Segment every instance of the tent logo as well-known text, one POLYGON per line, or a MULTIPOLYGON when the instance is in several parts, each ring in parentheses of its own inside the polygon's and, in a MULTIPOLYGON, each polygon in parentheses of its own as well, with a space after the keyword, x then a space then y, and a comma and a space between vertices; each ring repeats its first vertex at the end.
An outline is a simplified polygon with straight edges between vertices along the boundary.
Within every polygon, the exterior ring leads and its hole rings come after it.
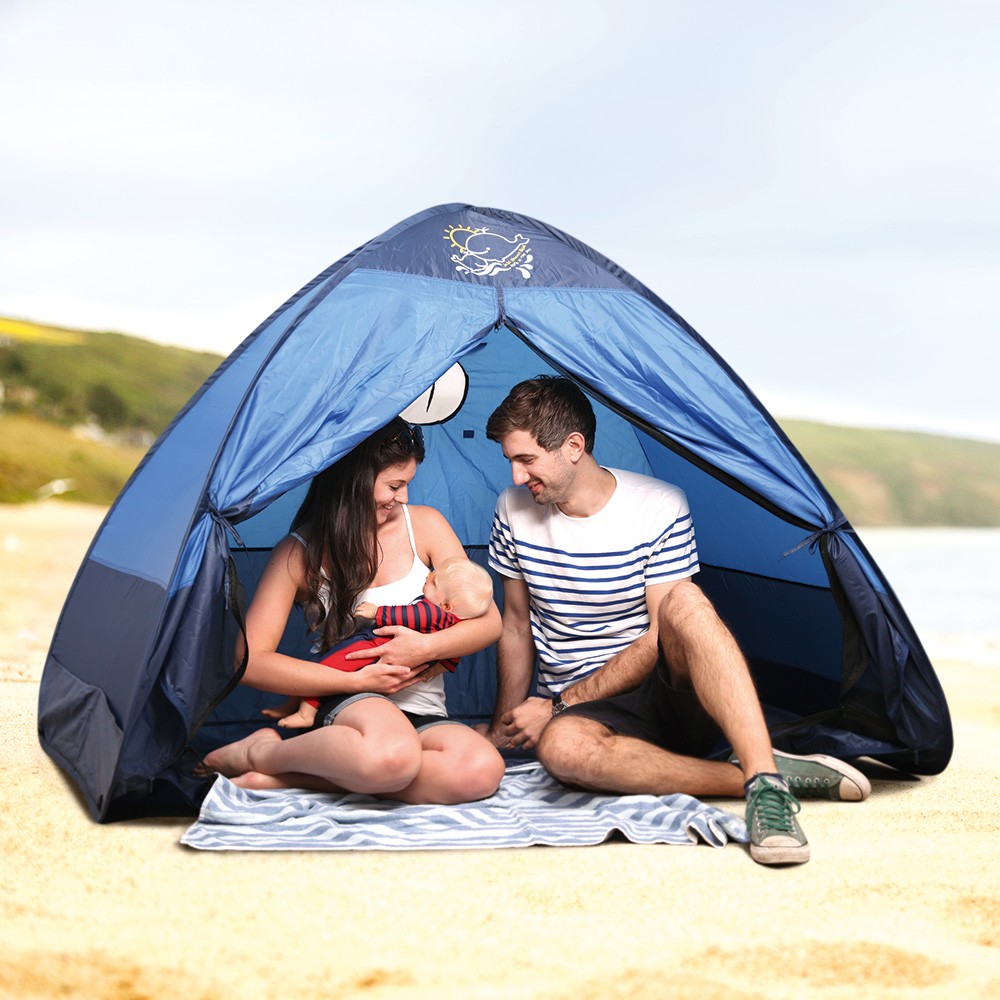
POLYGON ((529 248, 530 239, 519 234, 510 237, 491 231, 488 227, 474 228, 459 225, 446 228, 443 238, 450 241, 450 247, 455 251, 450 255, 458 272, 482 276, 491 276, 501 272, 517 270, 525 280, 531 277, 533 256, 529 248))

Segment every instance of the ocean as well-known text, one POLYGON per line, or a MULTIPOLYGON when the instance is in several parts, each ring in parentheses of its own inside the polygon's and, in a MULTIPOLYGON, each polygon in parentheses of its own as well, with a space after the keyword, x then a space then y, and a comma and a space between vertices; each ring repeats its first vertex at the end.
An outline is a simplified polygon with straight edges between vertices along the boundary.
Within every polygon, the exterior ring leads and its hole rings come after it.
POLYGON ((863 528, 857 533, 887 579, 915 628, 931 660, 955 660, 1000 668, 1000 529, 914 528, 863 528))

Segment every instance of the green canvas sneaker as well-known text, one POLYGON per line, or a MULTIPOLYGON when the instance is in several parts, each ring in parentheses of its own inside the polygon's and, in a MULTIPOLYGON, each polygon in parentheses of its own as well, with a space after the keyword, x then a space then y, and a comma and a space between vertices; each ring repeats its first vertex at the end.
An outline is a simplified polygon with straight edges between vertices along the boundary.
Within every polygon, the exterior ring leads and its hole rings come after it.
POLYGON ((810 857, 809 844, 795 817, 801 807, 795 797, 780 781, 777 775, 756 775, 746 786, 746 820, 750 835, 750 855, 757 863, 770 865, 806 863, 810 857))
MULTIPOLYGON (((801 756, 775 750, 774 756, 778 771, 797 798, 822 798, 846 801, 862 801, 869 796, 871 789, 870 782, 859 770, 833 757, 820 754, 801 756)), ((738 766, 738 760, 734 754, 729 757, 729 762, 738 766)))
POLYGON ((848 801, 863 801, 869 796, 871 789, 870 782, 859 770, 833 757, 821 754, 798 756, 775 750, 774 755, 778 770, 785 779, 791 791, 799 798, 823 798, 848 801))

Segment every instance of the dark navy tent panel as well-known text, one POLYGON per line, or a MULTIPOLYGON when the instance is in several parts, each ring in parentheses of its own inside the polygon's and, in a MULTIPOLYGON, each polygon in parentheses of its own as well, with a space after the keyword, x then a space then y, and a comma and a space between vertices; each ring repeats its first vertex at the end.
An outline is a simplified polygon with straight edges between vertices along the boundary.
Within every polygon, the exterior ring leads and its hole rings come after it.
MULTIPOLYGON (((43 675, 38 716, 41 744, 78 782, 96 819, 190 809, 205 790, 190 768, 196 754, 244 733, 277 698, 239 686, 234 655, 239 619, 273 545, 284 535, 311 478, 396 414, 425 425, 427 456, 411 489, 411 502, 435 505, 449 518, 471 557, 484 564, 495 497, 509 483, 509 466, 484 431, 488 416, 514 383, 542 372, 566 374, 589 393, 598 415, 596 456, 602 464, 639 471, 683 486, 691 503, 702 567, 698 580, 737 636, 752 666, 776 744, 796 751, 867 755, 923 774, 942 770, 951 755, 951 729, 945 699, 926 655, 890 588, 832 499, 752 393, 701 337, 647 288, 589 247, 542 222, 499 210, 447 204, 415 215, 333 264, 274 313, 224 362, 158 440, 110 510, 67 600, 43 675)), ((447 681, 449 712, 470 720, 488 717, 495 691, 494 653, 469 656, 447 681)), ((311 655, 300 612, 293 613, 281 647, 293 656, 311 655)))

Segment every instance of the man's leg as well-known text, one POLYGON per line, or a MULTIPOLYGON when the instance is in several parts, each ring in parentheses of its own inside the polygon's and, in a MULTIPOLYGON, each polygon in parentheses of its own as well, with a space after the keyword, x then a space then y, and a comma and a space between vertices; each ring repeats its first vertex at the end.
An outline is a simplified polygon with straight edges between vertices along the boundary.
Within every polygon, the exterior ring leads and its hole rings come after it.
POLYGON ((870 784, 860 771, 834 758, 817 754, 804 757, 774 751, 748 665, 733 636, 718 616, 711 604, 695 584, 687 582, 672 589, 661 605, 658 625, 660 646, 675 689, 690 689, 733 746, 730 762, 740 767, 747 781, 757 774, 780 774, 799 797, 819 797, 860 802, 870 794, 870 784))
POLYGON ((690 690, 733 747, 743 767, 719 761, 710 761, 668 750, 648 740, 680 746, 685 742, 678 731, 654 733, 656 725, 679 729, 677 722, 663 721, 659 711, 649 703, 661 698, 666 679, 653 675, 630 699, 645 725, 617 727, 614 721, 601 721, 570 713, 558 717, 544 729, 537 754, 550 773, 565 783, 587 789, 626 793, 670 794, 680 792, 696 796, 743 796, 743 782, 756 773, 777 772, 764 719, 746 661, 732 636, 699 588, 685 581, 674 587, 661 604, 658 623, 659 642, 674 690, 690 690), (638 732, 650 739, 635 738, 638 732))
POLYGON ((692 689, 705 710, 717 724, 732 746, 746 780, 759 773, 775 773, 777 769, 764 717, 747 662, 734 638, 700 588, 688 580, 673 587, 660 606, 658 620, 659 643, 675 689, 692 689))
POLYGON ((689 687, 729 741, 742 770, 740 782, 747 799, 746 821, 749 829, 751 858, 761 864, 799 864, 810 860, 810 846, 795 817, 800 807, 777 768, 764 716, 747 662, 731 633, 718 616, 710 602, 696 585, 687 581, 673 588, 661 604, 658 620, 660 646, 675 688, 689 687))
MULTIPOLYGON (((794 816, 800 808, 777 767, 765 721, 748 666, 733 637, 701 590, 687 581, 673 588, 661 604, 658 617, 658 633, 663 662, 657 664, 649 681, 624 699, 630 701, 641 732, 652 717, 660 722, 661 732, 649 738, 666 741, 677 736, 665 730, 670 718, 655 711, 643 719, 641 706, 635 715, 635 696, 644 700, 661 698, 665 685, 658 671, 667 670, 673 695, 688 688, 702 707, 731 743, 740 769, 727 762, 711 761, 672 752, 646 740, 628 736, 583 714, 565 714, 545 727, 537 754, 548 771, 566 783, 592 790, 661 794, 682 792, 696 796, 746 796, 752 858, 764 864, 801 863, 809 859, 809 845, 794 816)), ((805 758, 796 758, 797 766, 827 774, 832 769, 805 758)), ((837 762, 837 776, 855 770, 837 762)), ((674 729, 684 729, 675 712, 674 729)))
MULTIPOLYGON (((747 796, 747 822, 750 833, 750 854, 761 864, 798 864, 809 860, 809 845, 795 818, 799 806, 779 774, 756 776, 744 786, 743 773, 731 764, 676 754, 637 737, 626 736, 585 715, 573 713, 559 716, 545 728, 537 750, 541 762, 555 777, 569 785, 595 791, 608 791, 623 794, 668 794, 682 792, 696 796, 747 796)), ((591 704, 606 709, 608 702, 591 704)))
POLYGON ((695 796, 743 796, 743 778, 739 769, 725 762, 710 761, 671 752, 642 739, 614 732, 605 725, 584 715, 567 714, 556 717, 544 730, 537 751, 539 759, 548 772, 565 784, 590 791, 602 791, 623 794, 649 794, 660 795, 683 793, 695 796))

